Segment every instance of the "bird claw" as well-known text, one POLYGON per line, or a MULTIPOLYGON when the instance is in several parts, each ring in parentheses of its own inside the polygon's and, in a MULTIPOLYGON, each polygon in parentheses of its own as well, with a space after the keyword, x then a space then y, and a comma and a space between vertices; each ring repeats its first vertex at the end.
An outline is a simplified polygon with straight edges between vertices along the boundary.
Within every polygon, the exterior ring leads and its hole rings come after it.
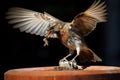
POLYGON ((59 63, 59 67, 62 67, 66 69, 83 69, 83 67, 78 65, 77 64, 75 60, 68 61, 68 60, 64 58, 65 59, 60 60, 59 63))

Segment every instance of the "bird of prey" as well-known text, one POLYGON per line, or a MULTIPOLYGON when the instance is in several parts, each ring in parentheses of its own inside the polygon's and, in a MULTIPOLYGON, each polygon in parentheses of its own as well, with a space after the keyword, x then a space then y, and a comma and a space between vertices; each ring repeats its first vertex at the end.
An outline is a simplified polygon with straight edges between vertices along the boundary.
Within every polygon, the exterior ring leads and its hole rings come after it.
POLYGON ((61 42, 63 44, 69 49, 69 54, 59 61, 59 66, 69 68, 69 69, 80 68, 75 60, 78 56, 79 57, 81 61, 91 61, 95 62, 98 61, 102 61, 102 59, 97 56, 87 45, 84 40, 84 37, 90 34, 96 27, 97 23, 104 22, 106 22, 106 7, 105 2, 103 2, 100 0, 97 1, 95 0, 91 6, 88 9, 83 12, 82 12, 75 16, 71 22, 65 22, 57 18, 56 18, 49 14, 45 12, 44 13, 38 12, 31 10, 26 9, 17 7, 15 7, 8 9, 6 18, 8 19, 8 23, 13 24, 14 24, 13 28, 17 28, 22 32, 24 32, 37 35, 42 36, 45 38, 43 39, 45 43, 44 46, 48 45, 48 43, 47 39, 50 38, 58 38, 61 42), (75 53, 76 51, 76 55, 70 60, 66 59, 69 57, 73 54, 75 53))

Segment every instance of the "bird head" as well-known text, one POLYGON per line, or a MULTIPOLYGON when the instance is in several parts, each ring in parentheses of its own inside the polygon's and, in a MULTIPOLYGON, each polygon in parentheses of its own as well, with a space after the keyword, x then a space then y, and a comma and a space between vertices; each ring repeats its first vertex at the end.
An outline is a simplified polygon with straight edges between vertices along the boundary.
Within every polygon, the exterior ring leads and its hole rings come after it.
POLYGON ((47 29, 46 33, 48 36, 48 38, 52 36, 54 34, 59 33, 62 28, 62 25, 60 24, 54 24, 50 25, 47 29))
POLYGON ((62 28, 62 25, 60 24, 54 24, 50 25, 50 27, 46 30, 49 32, 55 33, 59 32, 62 28))

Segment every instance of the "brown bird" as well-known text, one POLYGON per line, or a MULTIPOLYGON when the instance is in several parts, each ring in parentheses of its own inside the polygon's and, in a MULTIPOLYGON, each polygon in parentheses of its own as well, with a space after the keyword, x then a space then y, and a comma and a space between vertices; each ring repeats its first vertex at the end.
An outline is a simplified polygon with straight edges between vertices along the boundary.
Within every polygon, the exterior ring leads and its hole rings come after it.
POLYGON ((64 67, 66 67, 70 69, 79 68, 75 59, 79 56, 81 61, 91 61, 95 62, 98 61, 102 61, 102 59, 97 56, 86 44, 84 40, 85 35, 86 36, 93 31, 96 27, 97 23, 104 22, 106 22, 106 7, 105 2, 101 2, 101 0, 97 0, 99 1, 94 1, 94 2, 88 9, 83 12, 80 13, 74 17, 74 19, 70 22, 65 22, 58 19, 45 12, 43 13, 38 12, 22 8, 14 7, 9 9, 7 13, 7 17, 5 18, 9 19, 8 23, 12 24, 16 24, 14 26, 14 28, 19 28, 21 32, 24 32, 37 35, 43 36, 46 38, 42 39, 45 41, 45 45, 44 46, 48 45, 47 37, 48 38, 58 38, 61 42, 62 43, 68 48, 69 48, 69 54, 65 57, 59 61, 59 66, 64 67), (67 58, 72 55, 75 51, 76 49, 76 56, 72 59, 68 61, 67 58))

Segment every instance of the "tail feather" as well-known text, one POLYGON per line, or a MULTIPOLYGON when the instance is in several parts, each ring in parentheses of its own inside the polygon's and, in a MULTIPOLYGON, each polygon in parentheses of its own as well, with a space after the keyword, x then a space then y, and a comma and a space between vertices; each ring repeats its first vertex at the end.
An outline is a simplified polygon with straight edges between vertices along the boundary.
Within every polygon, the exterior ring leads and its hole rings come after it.
POLYGON ((81 51, 79 57, 80 57, 80 61, 83 62, 88 62, 92 61, 93 62, 98 62, 96 61, 101 62, 102 60, 102 59, 96 55, 93 51, 86 46, 84 46, 81 51))

